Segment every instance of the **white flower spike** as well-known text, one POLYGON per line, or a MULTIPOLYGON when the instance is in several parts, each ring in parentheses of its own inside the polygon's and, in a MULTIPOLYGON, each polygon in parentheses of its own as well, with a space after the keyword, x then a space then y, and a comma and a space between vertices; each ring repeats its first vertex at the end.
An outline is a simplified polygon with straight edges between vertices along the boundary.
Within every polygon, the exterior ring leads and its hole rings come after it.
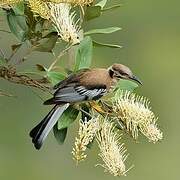
POLYGON ((118 130, 115 130, 115 125, 111 122, 110 122, 106 119, 105 119, 102 124, 101 129, 97 134, 96 138, 99 146, 100 151, 99 155, 102 159, 104 163, 99 165, 106 169, 104 170, 107 171, 108 171, 115 176, 126 176, 126 172, 129 170, 126 170, 125 161, 127 157, 126 152, 127 151, 123 144, 118 141, 121 139, 121 135, 119 134, 118 130))
POLYGON ((139 131, 149 139, 149 141, 154 143, 162 139, 163 138, 163 134, 162 133, 158 128, 156 124, 157 118, 153 112, 151 110, 150 105, 149 107, 150 102, 149 100, 143 97, 137 95, 128 91, 121 91, 114 99, 113 104, 113 108, 117 116, 116 120, 117 119, 120 120, 125 124, 127 131, 131 134, 134 139, 137 139, 139 131))
POLYGON ((77 164, 81 161, 86 159, 87 155, 86 156, 85 152, 87 148, 87 145, 92 142, 97 132, 100 128, 99 121, 99 117, 95 117, 87 121, 88 120, 84 121, 86 122, 80 121, 79 126, 78 137, 75 138, 75 147, 74 147, 72 152, 73 156, 73 158, 77 163, 77 164))
POLYGON ((75 23, 75 16, 76 16, 75 12, 71 12, 71 8, 72 8, 70 4, 64 3, 54 4, 56 3, 48 3, 48 4, 50 11, 50 18, 53 23, 58 33, 62 39, 63 40, 67 42, 74 44, 72 45, 80 43, 79 37, 78 35, 80 28, 78 25, 79 21, 79 18, 75 23))

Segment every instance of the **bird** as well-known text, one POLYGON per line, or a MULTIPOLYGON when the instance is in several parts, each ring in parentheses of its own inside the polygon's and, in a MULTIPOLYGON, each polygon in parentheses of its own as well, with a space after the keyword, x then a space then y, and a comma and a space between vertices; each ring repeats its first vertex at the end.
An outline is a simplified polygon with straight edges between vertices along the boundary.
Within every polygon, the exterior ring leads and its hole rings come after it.
POLYGON ((66 78, 58 83, 53 87, 54 91, 53 97, 45 101, 43 105, 54 105, 54 106, 41 122, 32 129, 29 134, 32 139, 32 143, 33 143, 35 148, 38 150, 42 147, 44 141, 51 130, 65 110, 72 104, 78 103, 86 101, 97 100, 108 93, 116 84, 119 80, 123 79, 136 81, 137 83, 142 84, 142 83, 132 72, 129 67, 125 66, 126 65, 114 63, 113 65, 106 69, 102 68, 82 69, 76 72, 71 74, 66 78))

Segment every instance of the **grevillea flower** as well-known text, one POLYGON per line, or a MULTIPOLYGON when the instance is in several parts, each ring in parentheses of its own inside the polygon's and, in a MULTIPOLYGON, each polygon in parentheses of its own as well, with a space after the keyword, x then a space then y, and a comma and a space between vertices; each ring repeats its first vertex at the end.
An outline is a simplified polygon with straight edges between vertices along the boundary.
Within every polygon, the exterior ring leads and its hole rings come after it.
POLYGON ((74 44, 78 44, 80 42, 78 34, 80 29, 79 25, 78 27, 79 19, 75 22, 75 18, 76 14, 75 12, 71 12, 72 7, 70 4, 66 3, 49 3, 42 0, 29 0, 29 5, 31 9, 31 11, 45 19, 51 20, 53 24, 58 33, 58 34, 61 38, 63 40, 74 45, 74 44))
POLYGON ((101 166, 106 169, 104 170, 107 171, 108 171, 115 176, 119 176, 121 175, 125 176, 127 171, 126 168, 125 163, 124 163, 127 157, 126 153, 126 149, 124 146, 124 144, 120 143, 121 135, 120 135, 118 130, 116 128, 115 130, 115 125, 111 122, 110 122, 106 119, 105 119, 102 124, 101 129, 97 134, 96 137, 99 147, 100 151, 99 155, 102 159, 104 163, 105 164, 98 164, 101 166))
POLYGON ((93 3, 94 0, 42 0, 46 2, 59 3, 68 3, 74 5, 82 5, 80 6, 88 5, 92 3, 93 3))
POLYGON ((91 120, 83 122, 84 121, 80 121, 79 126, 78 137, 75 138, 75 147, 74 147, 72 152, 73 156, 73 158, 77 163, 85 159, 88 156, 85 154, 86 148, 87 150, 87 145, 92 142, 95 136, 95 135, 100 128, 99 121, 98 122, 99 118, 97 116, 96 118, 92 118, 91 120))
POLYGON ((45 19, 49 19, 50 17, 50 11, 46 3, 41 0, 28 0, 29 4, 29 6, 31 9, 31 10, 33 13, 38 15, 45 19))
POLYGON ((151 110, 150 105, 149 107, 150 102, 149 100, 143 97, 137 95, 133 93, 126 91, 125 92, 121 91, 121 93, 114 98, 113 103, 113 108, 116 114, 117 119, 122 121, 125 126, 127 130, 131 134, 134 139, 138 139, 138 133, 139 131, 146 136, 149 140, 149 141, 154 142, 154 143, 163 138, 162 132, 159 130, 156 124, 157 118, 153 112, 151 110))
POLYGON ((23 1, 24 0, 0 0, 0 7, 3 7, 12 6, 19 3, 23 1))
POLYGON ((74 20, 76 15, 75 12, 71 12, 71 8, 72 8, 70 4, 62 3, 57 4, 55 3, 48 3, 48 4, 50 11, 50 20, 53 22, 56 29, 58 33, 62 39, 63 40, 67 42, 72 43, 73 45, 78 43, 80 42, 79 38, 78 33, 80 29, 79 25, 78 27, 79 20, 78 19, 75 23, 74 20))

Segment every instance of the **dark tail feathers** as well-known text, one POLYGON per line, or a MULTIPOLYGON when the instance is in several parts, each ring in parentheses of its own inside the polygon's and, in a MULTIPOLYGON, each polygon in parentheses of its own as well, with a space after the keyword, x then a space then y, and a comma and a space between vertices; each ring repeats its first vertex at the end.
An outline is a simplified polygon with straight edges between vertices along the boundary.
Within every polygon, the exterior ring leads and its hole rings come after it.
POLYGON ((49 133, 50 131, 56 123, 64 111, 68 108, 69 104, 66 104, 62 106, 55 105, 43 120, 36 126, 31 130, 29 134, 32 139, 32 143, 33 143, 36 149, 40 149, 45 139, 49 133))

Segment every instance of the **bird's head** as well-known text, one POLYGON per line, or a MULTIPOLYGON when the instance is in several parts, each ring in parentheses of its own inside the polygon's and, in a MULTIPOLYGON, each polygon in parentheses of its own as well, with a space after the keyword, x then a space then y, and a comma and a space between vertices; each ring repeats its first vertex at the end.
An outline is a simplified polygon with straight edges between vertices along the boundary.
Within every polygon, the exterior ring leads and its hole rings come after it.
POLYGON ((142 83, 132 72, 127 66, 120 64, 114 64, 108 68, 110 76, 113 78, 117 79, 117 80, 121 79, 132 80, 137 82, 142 85, 142 83))

